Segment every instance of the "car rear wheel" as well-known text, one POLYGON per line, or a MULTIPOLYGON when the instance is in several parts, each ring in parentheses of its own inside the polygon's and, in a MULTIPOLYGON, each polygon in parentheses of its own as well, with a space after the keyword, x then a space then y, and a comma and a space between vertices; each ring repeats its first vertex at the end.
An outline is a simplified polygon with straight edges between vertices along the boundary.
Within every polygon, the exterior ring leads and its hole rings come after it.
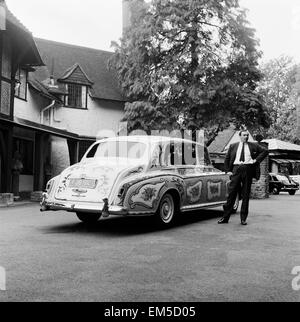
POLYGON ((174 200, 171 194, 167 193, 162 198, 159 205, 156 215, 156 219, 158 224, 163 227, 167 227, 169 226, 174 222, 175 212, 176 209, 174 200))
POLYGON ((79 220, 85 223, 95 223, 100 219, 101 215, 102 214, 86 213, 81 213, 77 212, 76 214, 79 220))
POLYGON ((296 191, 295 190, 293 191, 289 191, 290 196, 291 195, 295 195, 296 191))

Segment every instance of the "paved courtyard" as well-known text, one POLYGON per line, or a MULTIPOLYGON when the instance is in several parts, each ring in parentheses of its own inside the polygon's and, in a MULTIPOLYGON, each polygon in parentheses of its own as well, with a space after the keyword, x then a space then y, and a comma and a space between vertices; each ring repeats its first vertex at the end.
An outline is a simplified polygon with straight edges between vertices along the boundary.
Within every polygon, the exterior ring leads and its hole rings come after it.
POLYGON ((100 220, 95 226, 90 227, 79 222, 75 215, 61 212, 40 214, 38 204, 32 204, 9 208, 0 208, 0 265, 6 269, 6 291, 0 291, 0 301, 115 301, 119 302, 128 301, 180 301, 300 301, 300 292, 292 290, 292 269, 296 266, 300 266, 300 195, 292 196, 281 194, 266 200, 252 200, 250 204, 251 212, 248 226, 240 226, 238 215, 234 216, 228 225, 217 225, 218 217, 222 215, 221 208, 188 214, 176 227, 165 231, 159 230, 153 225, 151 218, 124 218, 114 217, 100 220))

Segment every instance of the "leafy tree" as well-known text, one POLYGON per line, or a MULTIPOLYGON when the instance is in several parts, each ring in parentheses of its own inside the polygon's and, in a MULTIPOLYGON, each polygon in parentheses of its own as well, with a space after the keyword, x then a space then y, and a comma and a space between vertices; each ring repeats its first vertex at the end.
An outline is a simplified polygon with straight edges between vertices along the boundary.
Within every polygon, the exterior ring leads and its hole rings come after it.
POLYGON ((258 60, 260 56, 254 30, 250 28, 246 19, 246 13, 239 6, 238 0, 154 0, 150 3, 142 0, 129 0, 132 8, 131 26, 125 31, 120 45, 114 42, 115 55, 111 63, 115 68, 125 95, 129 101, 126 105, 124 120, 128 122, 129 130, 141 129, 147 131, 164 129, 168 130, 179 129, 207 129, 208 143, 222 130, 233 123, 237 126, 245 125, 251 128, 259 126, 268 127, 269 121, 262 98, 255 89, 262 76, 258 68, 258 60))
POLYGON ((299 103, 300 93, 300 66, 295 64, 295 63, 291 57, 282 56, 265 63, 262 67, 264 77, 259 87, 259 91, 265 99, 265 103, 271 118, 271 125, 269 130, 264 130, 264 135, 269 138, 274 138, 295 143, 300 143, 300 139, 297 132, 297 107, 299 103))

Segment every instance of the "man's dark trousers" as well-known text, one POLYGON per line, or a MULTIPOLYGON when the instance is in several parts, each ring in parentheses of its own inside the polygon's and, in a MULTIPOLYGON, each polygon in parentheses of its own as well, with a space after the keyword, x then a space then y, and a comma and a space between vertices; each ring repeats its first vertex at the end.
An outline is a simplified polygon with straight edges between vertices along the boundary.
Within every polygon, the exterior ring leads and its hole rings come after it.
POLYGON ((235 205, 236 198, 242 186, 242 203, 240 215, 241 217, 241 221, 246 221, 248 216, 249 208, 249 200, 251 192, 251 187, 252 181, 254 176, 253 175, 255 171, 255 165, 236 165, 233 169, 233 174, 231 177, 231 181, 229 185, 229 195, 227 200, 227 204, 224 207, 224 213, 223 217, 225 220, 229 220, 230 216, 233 211, 234 203, 235 205))

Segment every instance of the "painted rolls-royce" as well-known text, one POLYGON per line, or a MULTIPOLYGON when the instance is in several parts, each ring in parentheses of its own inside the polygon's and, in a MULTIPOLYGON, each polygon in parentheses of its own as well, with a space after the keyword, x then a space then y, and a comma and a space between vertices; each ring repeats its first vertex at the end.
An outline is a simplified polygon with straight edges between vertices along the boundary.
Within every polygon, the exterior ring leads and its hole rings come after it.
POLYGON ((78 218, 82 221, 91 223, 99 220, 101 216, 105 218, 114 215, 132 216, 145 215, 152 215, 163 226, 170 226, 174 221, 175 217, 187 212, 203 208, 221 206, 225 204, 228 192, 229 176, 212 166, 207 148, 203 145, 193 141, 168 137, 150 136, 129 136, 104 139, 97 142, 90 147, 82 158, 81 162, 66 169, 58 176, 50 180, 47 184, 41 204, 41 211, 64 211, 76 213, 78 218))

